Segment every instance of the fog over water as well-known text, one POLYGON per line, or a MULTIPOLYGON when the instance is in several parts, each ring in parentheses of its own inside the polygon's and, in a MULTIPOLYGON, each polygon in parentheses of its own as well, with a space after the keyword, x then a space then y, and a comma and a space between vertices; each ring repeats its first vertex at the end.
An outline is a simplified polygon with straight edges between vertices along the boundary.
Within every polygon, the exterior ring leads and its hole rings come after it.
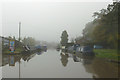
POLYGON ((20 20, 22 24, 21 32, 21 36, 22 38, 26 36, 26 37, 29 36, 33 37, 37 40, 42 40, 50 42, 58 42, 60 41, 60 37, 63 30, 67 30, 67 31, 69 35, 69 39, 77 37, 81 35, 82 35, 82 30, 85 26, 85 24, 93 20, 93 16, 92 18, 93 13, 107 7, 107 5, 111 2, 4 2, 2 5, 2 35, 5 36, 16 36, 14 37, 18 38, 18 24, 20 20))
MULTIPOLYGON (((59 47, 57 43, 59 43, 61 37, 62 31, 66 30, 69 36, 69 41, 73 38, 77 37, 82 36, 82 31, 87 23, 95 19, 92 16, 94 12, 99 12, 102 8, 106 9, 107 7, 111 2, 107 2, 108 0, 105 2, 98 0, 88 0, 91 2, 87 2, 87 0, 83 0, 86 2, 77 2, 79 1, 77 0, 48 0, 39 0, 37 3, 37 0, 4 0, 0 6, 0 16, 1 14, 0 23, 0 36, 8 37, 9 36, 15 36, 17 40, 18 38, 18 34, 19 22, 21 22, 21 38, 28 37, 32 37, 36 39, 36 41, 35 42, 32 38, 30 45, 32 42, 34 46, 28 45, 28 47, 34 47, 29 50, 26 46, 30 40, 26 38, 26 39, 27 40, 23 41, 24 46, 26 49, 22 49, 22 44, 21 43, 20 45, 18 41, 15 41, 15 49, 14 53, 18 55, 9 55, 10 50, 11 46, 8 48, 5 44, 2 48, 2 40, 0 37, 0 78, 33 78, 117 78, 119 77, 118 73, 118 69, 119 65, 114 61, 96 57, 93 53, 89 54, 85 53, 82 53, 82 48, 78 46, 78 47, 74 46, 76 47, 71 46, 68 48, 69 44, 62 50, 61 46, 59 47), (37 46, 41 50, 36 50, 35 46, 37 46), (43 46, 42 48, 38 46, 39 44, 42 46, 44 45, 44 49, 43 46), (19 47, 22 50, 19 51, 19 47), (99 2, 94 2, 97 1, 99 2), (17 51, 18 48, 18 53, 17 51)), ((111 49, 110 55, 112 55, 112 51, 111 49)), ((105 52, 100 52, 103 53, 105 52)))

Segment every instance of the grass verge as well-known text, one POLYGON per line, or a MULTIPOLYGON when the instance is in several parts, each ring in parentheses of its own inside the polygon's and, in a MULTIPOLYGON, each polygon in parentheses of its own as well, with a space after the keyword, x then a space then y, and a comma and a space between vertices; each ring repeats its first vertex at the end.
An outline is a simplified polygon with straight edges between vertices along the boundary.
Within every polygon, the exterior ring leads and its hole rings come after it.
POLYGON ((119 54, 117 49, 94 49, 94 53, 96 54, 96 57, 105 58, 105 59, 109 59, 117 61, 120 61, 120 54, 119 54))

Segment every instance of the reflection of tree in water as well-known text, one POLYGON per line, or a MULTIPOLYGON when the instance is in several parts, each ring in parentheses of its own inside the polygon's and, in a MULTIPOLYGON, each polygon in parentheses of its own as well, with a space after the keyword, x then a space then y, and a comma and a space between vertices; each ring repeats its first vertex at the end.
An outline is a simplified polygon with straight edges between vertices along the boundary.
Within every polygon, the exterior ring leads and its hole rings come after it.
POLYGON ((84 67, 85 67, 86 72, 91 73, 94 75, 92 76, 97 76, 94 74, 94 70, 92 66, 94 58, 94 56, 82 55, 80 56, 78 56, 82 58, 82 62, 84 67))
POLYGON ((68 62, 68 54, 62 52, 61 55, 61 63, 62 63, 64 67, 66 67, 68 62))
POLYGON ((118 64, 111 63, 101 59, 95 58, 93 59, 89 57, 87 58, 83 57, 82 60, 83 58, 83 64, 87 72, 92 73, 93 74, 93 78, 114 78, 118 77, 118 65, 117 67, 118 64))
POLYGON ((82 62, 84 65, 88 64, 86 65, 91 64, 92 64, 92 62, 94 58, 94 56, 85 56, 87 55, 84 56, 83 54, 82 59, 83 59, 82 62))
POLYGON ((96 58, 95 59, 92 65, 92 66, 94 70, 94 72, 97 76, 98 75, 99 78, 117 78, 118 76, 118 64, 114 63, 108 62, 107 61, 96 58))

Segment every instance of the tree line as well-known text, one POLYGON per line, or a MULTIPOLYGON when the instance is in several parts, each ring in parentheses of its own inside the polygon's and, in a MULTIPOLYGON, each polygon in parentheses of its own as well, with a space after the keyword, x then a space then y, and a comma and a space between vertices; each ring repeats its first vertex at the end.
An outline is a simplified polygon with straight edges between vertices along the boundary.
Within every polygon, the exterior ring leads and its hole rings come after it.
POLYGON ((103 46, 105 48, 118 48, 118 41, 120 40, 119 36, 120 38, 120 32, 118 28, 119 26, 119 22, 118 18, 120 17, 120 3, 118 2, 113 2, 113 3, 108 5, 107 8, 108 9, 102 9, 98 12, 94 12, 93 16, 94 18, 94 20, 86 24, 85 28, 83 30, 83 36, 79 37, 78 36, 75 40, 77 44, 78 43, 84 45, 94 45, 94 44, 103 46))

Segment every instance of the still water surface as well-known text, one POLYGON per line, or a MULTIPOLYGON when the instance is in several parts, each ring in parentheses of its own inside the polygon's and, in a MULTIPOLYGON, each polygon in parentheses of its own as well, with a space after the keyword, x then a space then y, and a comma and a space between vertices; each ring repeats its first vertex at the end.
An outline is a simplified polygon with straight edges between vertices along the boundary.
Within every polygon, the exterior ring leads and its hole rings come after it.
POLYGON ((3 55, 3 61, 2 74, 3 78, 96 78, 114 78, 118 77, 118 64, 105 61, 101 59, 99 59, 93 56, 84 56, 79 54, 81 53, 72 54, 74 53, 65 53, 60 51, 52 50, 47 50, 47 52, 38 52, 30 54, 18 55, 3 55))

